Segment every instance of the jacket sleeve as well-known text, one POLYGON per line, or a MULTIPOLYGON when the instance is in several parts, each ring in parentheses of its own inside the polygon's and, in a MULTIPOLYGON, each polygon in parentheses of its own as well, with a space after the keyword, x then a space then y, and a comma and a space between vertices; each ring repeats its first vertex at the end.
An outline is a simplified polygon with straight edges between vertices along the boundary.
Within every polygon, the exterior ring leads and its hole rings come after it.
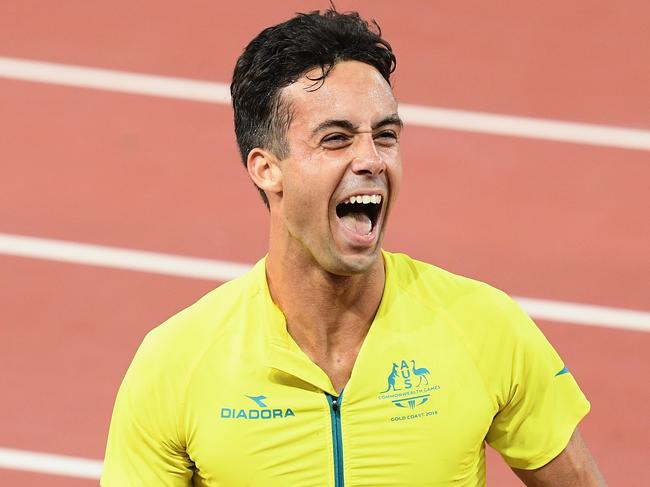
POLYGON ((182 386, 179 371, 167 370, 165 352, 149 334, 143 342, 128 370, 117 395, 110 426, 101 485, 107 487, 147 486, 151 485, 175 487, 188 486, 192 484, 193 465, 186 452, 183 435, 179 428, 182 405, 182 386))
POLYGON ((499 343, 499 353, 507 364, 496 381, 501 383, 500 389, 503 393, 499 399, 501 406, 494 418, 486 438, 487 442, 498 451, 511 467, 522 469, 533 469, 541 467, 557 456, 566 446, 579 421, 588 413, 590 406, 571 373, 562 360, 532 320, 510 299, 506 306, 507 314, 502 316, 508 323, 508 336, 499 343))

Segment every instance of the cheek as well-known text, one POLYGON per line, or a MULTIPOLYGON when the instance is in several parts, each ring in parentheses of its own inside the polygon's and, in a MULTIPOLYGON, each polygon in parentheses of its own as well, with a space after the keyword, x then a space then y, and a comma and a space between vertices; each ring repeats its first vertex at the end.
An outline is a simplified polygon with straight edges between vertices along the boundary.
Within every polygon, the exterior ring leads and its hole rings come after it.
POLYGON ((401 183, 402 177, 402 164, 400 154, 396 154, 387 164, 388 177, 391 193, 395 193, 394 194, 393 198, 398 194, 401 183))
POLYGON ((289 225, 295 229, 308 227, 317 223, 317 215, 321 211, 323 204, 323 200, 322 189, 319 185, 320 180, 319 176, 311 171, 304 170, 292 173, 289 177, 285 178, 285 183, 283 189, 283 203, 287 219, 289 225))
POLYGON ((300 199, 309 202, 311 206, 328 207, 330 199, 339 182, 344 171, 340 163, 337 159, 329 157, 315 157, 313 158, 305 158, 286 175, 286 191, 295 193, 300 199))

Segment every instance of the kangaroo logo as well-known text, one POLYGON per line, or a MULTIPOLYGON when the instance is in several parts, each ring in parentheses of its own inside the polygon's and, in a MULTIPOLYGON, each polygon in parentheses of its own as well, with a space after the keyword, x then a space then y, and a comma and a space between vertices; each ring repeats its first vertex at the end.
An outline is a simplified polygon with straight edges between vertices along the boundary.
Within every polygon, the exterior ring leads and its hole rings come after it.
POLYGON ((432 391, 436 391, 440 389, 439 385, 430 385, 430 379, 431 373, 427 367, 418 367, 415 359, 407 360, 403 359, 396 362, 392 362, 392 368, 386 380, 388 385, 385 390, 380 393, 378 398, 381 400, 390 400, 396 407, 413 410, 428 402, 432 391))
POLYGON ((391 390, 396 391, 398 390, 395 385, 395 380, 398 375, 398 364, 394 363, 393 364, 392 370, 387 379, 388 387, 385 391, 381 393, 385 393, 391 390))

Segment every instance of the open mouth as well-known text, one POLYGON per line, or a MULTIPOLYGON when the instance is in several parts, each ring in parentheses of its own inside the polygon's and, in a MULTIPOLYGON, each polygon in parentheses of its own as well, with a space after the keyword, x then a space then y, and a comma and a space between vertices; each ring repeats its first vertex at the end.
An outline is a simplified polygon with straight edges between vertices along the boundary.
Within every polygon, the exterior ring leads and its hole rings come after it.
POLYGON ((382 196, 377 193, 372 195, 358 195, 352 196, 340 203, 336 207, 336 214, 344 227, 355 234, 361 236, 367 236, 371 234, 376 227, 382 207, 382 196))

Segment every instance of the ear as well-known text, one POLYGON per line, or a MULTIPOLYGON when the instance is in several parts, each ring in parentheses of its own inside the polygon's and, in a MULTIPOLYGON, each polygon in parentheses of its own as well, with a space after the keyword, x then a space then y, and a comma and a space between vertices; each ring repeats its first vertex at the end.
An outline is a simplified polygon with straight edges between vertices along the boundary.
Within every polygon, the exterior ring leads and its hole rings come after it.
POLYGON ((254 184, 264 191, 268 197, 273 193, 277 194, 282 192, 282 173, 276 157, 266 150, 259 148, 254 148, 249 153, 247 159, 247 170, 254 184))

